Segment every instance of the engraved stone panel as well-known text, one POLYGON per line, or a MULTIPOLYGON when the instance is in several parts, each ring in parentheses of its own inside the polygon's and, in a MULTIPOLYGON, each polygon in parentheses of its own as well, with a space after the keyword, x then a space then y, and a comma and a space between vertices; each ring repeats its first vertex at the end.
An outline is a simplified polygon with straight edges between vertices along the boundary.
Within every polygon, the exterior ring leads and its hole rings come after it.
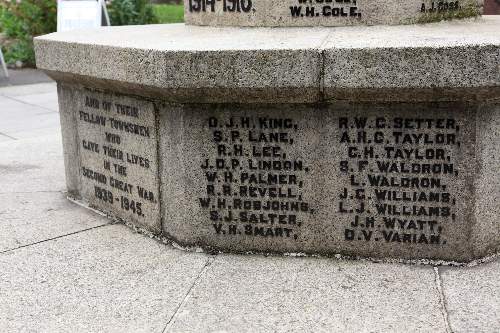
POLYGON ((73 96, 75 119, 77 123, 78 156, 74 156, 80 160, 81 196, 93 206, 119 217, 154 230, 160 230, 158 169, 157 158, 157 139, 155 115, 155 108, 153 102, 133 97, 82 89, 76 90, 73 96))
POLYGON ((233 26, 335 26, 420 23, 441 21, 446 19, 470 17, 478 15, 483 1, 469 0, 445 1, 419 0, 400 1, 390 0, 383 1, 377 0, 284 0, 280 1, 266 0, 185 0, 185 18, 187 24, 233 26))
POLYGON ((472 249, 466 244, 471 231, 469 223, 474 217, 472 169, 468 166, 474 159, 473 140, 475 136, 474 123, 469 117, 475 113, 460 104, 346 104, 333 106, 256 105, 252 106, 188 106, 161 115, 161 146, 163 193, 164 231, 181 243, 234 251, 336 253, 371 256, 417 257, 467 259, 472 249))

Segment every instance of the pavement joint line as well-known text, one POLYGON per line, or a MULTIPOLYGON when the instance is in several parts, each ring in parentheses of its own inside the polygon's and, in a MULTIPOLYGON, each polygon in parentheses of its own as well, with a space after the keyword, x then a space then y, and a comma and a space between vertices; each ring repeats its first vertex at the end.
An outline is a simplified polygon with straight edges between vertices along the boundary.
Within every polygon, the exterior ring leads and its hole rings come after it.
POLYGON ((38 113, 34 114, 37 116, 50 114, 55 113, 60 113, 56 110, 52 110, 52 111, 38 113))
POLYGON ((42 190, 44 191, 24 191, 6 192, 0 192, 0 195, 9 194, 23 194, 40 193, 65 193, 65 191, 64 190, 56 191, 46 190, 42 190))
MULTIPOLYGON (((1 96, 6 98, 9 99, 13 100, 17 102, 22 103, 26 105, 33 106, 44 109, 49 111, 54 112, 54 110, 44 107, 39 105, 26 102, 7 95, 0 94, 1 96)), ((35 95, 34 93, 33 95, 35 95)), ((29 96, 28 94, 27 96, 29 96)))
POLYGON ((182 301, 179 304, 174 313, 169 319, 166 324, 162 332, 162 333, 166 333, 170 330, 172 325, 174 324, 178 314, 183 306, 187 301, 191 293, 191 292, 197 284, 201 279, 211 265, 216 259, 216 256, 212 256, 207 259, 207 261, 203 267, 200 271, 188 290, 182 301))
POLYGON ((436 266, 434 266, 435 281, 438 292, 441 312, 442 314, 445 325, 445 332, 448 333, 453 333, 449 320, 448 311, 446 305, 446 301, 444 293, 443 288, 442 280, 439 272, 439 268, 436 266))
POLYGON ((18 140, 18 139, 7 134, 5 134, 1 132, 0 131, 0 135, 4 136, 13 140, 18 140))
POLYGON ((91 211, 96 214, 107 218, 107 219, 112 222, 109 224, 121 224, 121 221, 114 219, 109 215, 90 206, 86 203, 82 202, 67 195, 66 198, 71 202, 79 206, 91 211))
POLYGON ((29 247, 39 244, 55 240, 80 233, 107 226, 110 226, 114 224, 112 223, 106 223, 104 224, 84 229, 70 233, 62 235, 35 242, 28 244, 22 245, 18 247, 9 249, 2 251, 0 251, 0 255, 3 254, 11 252, 22 248, 29 247))

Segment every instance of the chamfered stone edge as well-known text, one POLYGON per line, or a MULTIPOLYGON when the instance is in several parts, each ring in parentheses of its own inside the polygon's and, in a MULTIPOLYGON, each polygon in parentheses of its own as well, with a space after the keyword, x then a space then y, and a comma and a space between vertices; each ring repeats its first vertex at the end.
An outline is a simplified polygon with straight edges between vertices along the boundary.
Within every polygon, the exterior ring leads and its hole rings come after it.
POLYGON ((127 91, 141 95, 161 98, 171 102, 190 103, 239 102, 267 102, 314 103, 335 99, 358 100, 457 100, 496 99, 500 91, 500 37, 497 32, 500 21, 499 17, 485 17, 473 22, 451 22, 421 25, 386 27, 311 28, 306 30, 295 28, 223 28, 186 26, 182 24, 105 28, 95 32, 57 33, 35 38, 37 65, 56 80, 127 91))

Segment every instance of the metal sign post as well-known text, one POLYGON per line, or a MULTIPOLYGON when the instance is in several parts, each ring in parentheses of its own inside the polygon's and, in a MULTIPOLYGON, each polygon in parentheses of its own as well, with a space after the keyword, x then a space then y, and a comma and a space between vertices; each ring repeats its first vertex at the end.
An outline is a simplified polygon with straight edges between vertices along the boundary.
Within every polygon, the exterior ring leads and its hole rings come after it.
POLYGON ((101 3, 102 8, 102 12, 104 16, 104 24, 107 26, 111 26, 109 16, 108 14, 105 0, 99 0, 101 3))
POLYGON ((0 49, 0 62, 3 70, 5 74, 5 78, 6 77, 8 78, 9 76, 6 64, 4 58, 1 48, 0 49))

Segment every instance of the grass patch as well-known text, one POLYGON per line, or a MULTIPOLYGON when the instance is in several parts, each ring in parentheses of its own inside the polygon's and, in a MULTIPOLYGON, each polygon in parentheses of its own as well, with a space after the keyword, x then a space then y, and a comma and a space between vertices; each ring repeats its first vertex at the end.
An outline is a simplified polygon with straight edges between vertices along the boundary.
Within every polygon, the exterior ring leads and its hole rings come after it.
POLYGON ((184 6, 182 5, 159 4, 153 6, 154 13, 158 19, 158 23, 180 23, 184 22, 184 6))

